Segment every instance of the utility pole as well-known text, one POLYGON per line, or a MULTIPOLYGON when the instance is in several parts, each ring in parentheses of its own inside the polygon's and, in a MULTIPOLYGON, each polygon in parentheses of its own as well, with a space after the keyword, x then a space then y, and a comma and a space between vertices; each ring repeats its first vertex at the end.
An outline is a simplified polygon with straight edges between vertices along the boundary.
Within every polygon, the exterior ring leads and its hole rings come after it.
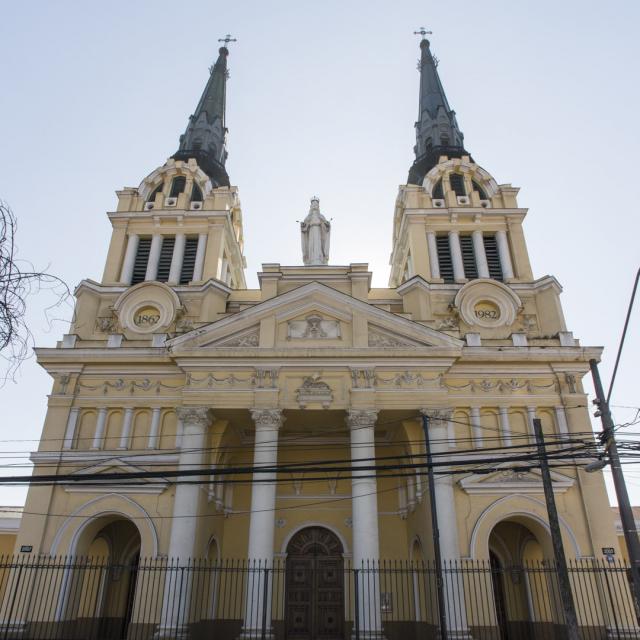
POLYGON ((541 471, 546 504, 559 584, 560 595, 565 616, 567 635, 567 640, 579 640, 578 624, 564 550, 550 472, 542 427, 540 419, 534 418, 533 423, 541 471))
POLYGON ((634 517, 629 498, 615 438, 614 425, 608 402, 603 389, 596 359, 589 361, 596 395, 594 403, 598 408, 602 425, 601 440, 608 455, 626 544, 630 562, 632 583, 631 587, 634 598, 636 615, 640 612, 640 543, 634 517))
POLYGON ((436 508, 435 485, 435 476, 433 468, 433 461, 430 443, 429 426, 429 417, 423 412, 422 419, 422 424, 424 433, 428 479, 429 498, 430 504, 431 521, 433 536, 434 559, 436 571, 436 585, 439 620, 440 638, 444 639, 448 638, 447 631, 446 606, 445 601, 443 573, 437 512, 436 508))

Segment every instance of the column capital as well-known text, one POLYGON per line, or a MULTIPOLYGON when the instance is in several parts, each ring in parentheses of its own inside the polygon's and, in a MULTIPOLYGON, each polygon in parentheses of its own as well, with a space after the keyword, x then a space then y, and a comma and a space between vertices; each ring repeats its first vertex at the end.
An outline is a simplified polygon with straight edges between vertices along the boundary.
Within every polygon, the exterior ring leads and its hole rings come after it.
POLYGON ((453 410, 448 408, 420 408, 420 414, 427 417, 430 420, 434 422, 446 422, 451 419, 453 414, 453 410))
POLYGON ((208 427, 213 419, 212 411, 207 407, 186 407, 176 407, 177 418, 185 424, 195 425, 204 428, 208 427))
POLYGON ((350 428, 364 427, 369 426, 374 426, 378 415, 378 410, 374 409, 347 409, 348 414, 345 420, 347 424, 350 428))
POLYGON ((269 427, 278 429, 281 427, 285 420, 282 409, 260 409, 254 408, 250 410, 251 416, 257 428, 258 427, 269 427))

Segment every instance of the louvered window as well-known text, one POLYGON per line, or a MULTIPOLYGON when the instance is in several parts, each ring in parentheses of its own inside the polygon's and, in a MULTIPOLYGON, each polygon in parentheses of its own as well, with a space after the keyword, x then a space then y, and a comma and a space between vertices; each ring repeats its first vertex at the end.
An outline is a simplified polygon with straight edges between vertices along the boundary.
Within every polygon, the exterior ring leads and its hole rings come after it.
POLYGON ((481 200, 486 200, 488 199, 486 193, 482 187, 475 181, 472 182, 474 190, 477 191, 481 200))
POLYGON ((186 184, 186 177, 182 176, 174 177, 171 187, 170 197, 178 197, 178 195, 184 191, 186 184))
POLYGON ((148 263, 151 244, 151 237, 140 237, 138 243, 137 252, 135 258, 131 284, 134 285, 144 281, 146 276, 146 272, 148 263))
POLYGON ((464 269, 465 277, 468 279, 474 279, 478 278, 478 273, 477 264, 471 235, 460 235, 460 244, 464 269))
POLYGON ((193 185, 191 197, 191 201, 194 201, 199 202, 203 201, 203 194, 201 189, 198 185, 198 184, 194 182, 193 185))
POLYGON ((198 236, 194 237, 187 237, 186 240, 183 261, 180 277, 180 284, 188 284, 193 278, 198 242, 198 236))
POLYGON ((484 243, 486 256, 490 277, 499 281, 503 281, 503 276, 496 238, 495 234, 486 234, 484 237, 484 243))
POLYGON ((466 192, 464 183, 464 179, 462 175, 457 173, 451 173, 449 176, 450 186, 457 196, 466 196, 466 192))
POLYGON ((444 197, 443 193, 442 180, 440 179, 435 185, 433 189, 432 196, 435 199, 443 199, 444 197))
POLYGON ((158 264, 156 280, 160 282, 168 282, 175 242, 175 237, 171 236, 164 236, 162 239, 162 244, 158 264))
POLYGON ((453 266, 448 235, 436 235, 436 243, 438 258, 440 272, 440 276, 444 281, 446 283, 453 283, 454 279, 453 266))

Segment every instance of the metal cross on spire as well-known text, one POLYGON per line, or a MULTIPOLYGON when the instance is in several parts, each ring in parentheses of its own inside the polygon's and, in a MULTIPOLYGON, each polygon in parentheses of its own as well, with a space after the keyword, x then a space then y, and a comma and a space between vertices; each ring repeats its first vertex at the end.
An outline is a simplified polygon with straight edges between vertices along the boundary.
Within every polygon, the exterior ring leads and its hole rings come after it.
POLYGON ((237 39, 231 37, 231 34, 225 34, 227 35, 223 38, 218 39, 218 42, 223 42, 225 47, 231 42, 237 42, 237 39))
POLYGON ((420 39, 424 40, 426 39, 426 35, 431 35, 433 31, 429 31, 424 28, 426 27, 420 27, 419 31, 414 31, 415 36, 416 35, 420 35, 423 37, 420 39))

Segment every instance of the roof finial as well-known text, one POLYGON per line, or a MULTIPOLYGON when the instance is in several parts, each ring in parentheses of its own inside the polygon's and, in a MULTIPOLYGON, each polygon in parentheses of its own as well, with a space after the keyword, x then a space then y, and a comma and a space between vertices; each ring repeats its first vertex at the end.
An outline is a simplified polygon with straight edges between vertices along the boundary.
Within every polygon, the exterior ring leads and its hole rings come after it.
POLYGON ((227 35, 223 38, 218 39, 218 42, 223 42, 225 47, 227 47, 228 43, 233 42, 237 42, 237 39, 231 37, 231 34, 225 34, 227 35))
POLYGON ((426 40, 426 35, 431 35, 433 31, 429 31, 424 28, 426 27, 420 27, 419 31, 414 31, 414 35, 422 35, 421 40, 426 40))

